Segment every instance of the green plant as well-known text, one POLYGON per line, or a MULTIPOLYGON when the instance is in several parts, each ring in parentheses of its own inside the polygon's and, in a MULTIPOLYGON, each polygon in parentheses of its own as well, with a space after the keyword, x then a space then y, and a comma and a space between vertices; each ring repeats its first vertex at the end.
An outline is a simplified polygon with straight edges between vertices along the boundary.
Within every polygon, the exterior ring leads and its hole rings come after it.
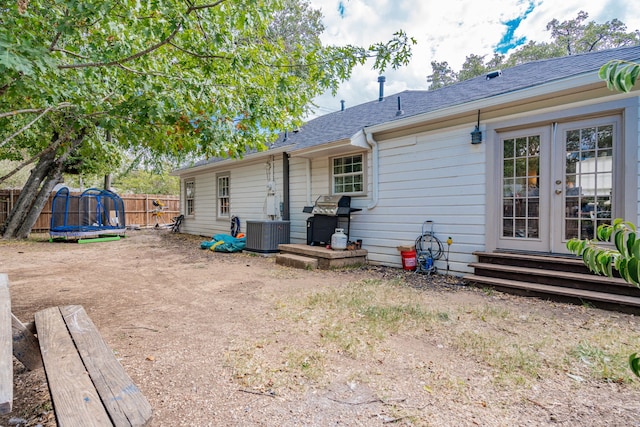
POLYGON ((612 60, 602 66, 599 71, 599 78, 606 81, 608 88, 612 90, 617 90, 623 92, 629 92, 635 84, 640 73, 640 64, 621 60, 612 60))
MULTIPOLYGON (((617 217, 612 224, 603 224, 598 227, 596 233, 596 240, 588 239, 583 240, 575 238, 567 242, 567 249, 574 254, 582 257, 584 263, 592 272, 609 277, 613 277, 613 271, 617 270, 622 279, 631 284, 640 287, 640 244, 635 225, 617 217), (599 242, 610 242, 612 239, 616 249, 600 246, 599 242)), ((640 359, 635 352, 629 358, 630 368, 636 376, 640 377, 640 359)))
POLYGON ((629 283, 640 286, 640 240, 637 236, 635 225, 618 218, 614 220, 612 224, 605 224, 598 226, 596 234, 596 240, 588 239, 582 240, 575 238, 568 241, 567 246, 569 251, 582 257, 585 264, 591 271, 597 274, 613 277, 613 269, 617 270, 622 278, 629 283), (613 240, 616 249, 600 246, 599 242, 608 242, 613 240))

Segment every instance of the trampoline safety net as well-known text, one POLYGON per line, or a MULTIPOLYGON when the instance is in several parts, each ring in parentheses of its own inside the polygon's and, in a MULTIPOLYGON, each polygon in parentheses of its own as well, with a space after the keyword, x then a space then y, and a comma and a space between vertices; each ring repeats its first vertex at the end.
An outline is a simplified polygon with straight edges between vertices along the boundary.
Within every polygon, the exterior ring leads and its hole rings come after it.
POLYGON ((52 204, 52 213, 50 227, 51 236, 79 237, 104 233, 116 234, 123 233, 126 229, 124 204, 121 198, 113 192, 106 190, 91 188, 78 195, 72 195, 67 187, 63 187, 55 195, 52 204))

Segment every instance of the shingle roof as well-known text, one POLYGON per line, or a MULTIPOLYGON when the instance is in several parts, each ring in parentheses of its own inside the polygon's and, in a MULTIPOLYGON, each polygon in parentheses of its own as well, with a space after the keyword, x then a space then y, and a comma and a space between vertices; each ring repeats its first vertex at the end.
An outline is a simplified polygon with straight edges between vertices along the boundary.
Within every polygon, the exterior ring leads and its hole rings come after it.
POLYGON ((587 73, 597 72, 601 66, 610 60, 617 59, 634 61, 640 59, 640 46, 613 49, 589 53, 535 61, 503 70, 501 76, 488 80, 484 75, 432 91, 415 91, 409 90, 388 96, 381 102, 377 100, 358 105, 344 110, 324 115, 307 122, 298 132, 288 134, 286 142, 282 136, 273 144, 272 148, 278 147, 284 144, 296 144, 292 151, 341 140, 352 137, 359 131, 366 127, 401 119, 500 95, 587 73), (398 109, 397 98, 401 98, 402 116, 395 115, 398 109))
MULTIPOLYGON (((501 76, 491 79, 481 76, 435 90, 409 90, 384 97, 383 101, 376 100, 318 117, 306 123, 296 132, 281 135, 269 149, 273 149, 292 145, 289 152, 351 138, 364 128, 446 108, 493 97, 571 77, 596 72, 608 61, 616 59, 632 61, 640 61, 640 46, 635 46, 542 60, 527 63, 503 70, 501 76), (400 97, 403 115, 396 115, 398 108, 397 97, 400 97)), ((223 159, 211 159, 195 164, 198 166, 219 161, 223 159)))

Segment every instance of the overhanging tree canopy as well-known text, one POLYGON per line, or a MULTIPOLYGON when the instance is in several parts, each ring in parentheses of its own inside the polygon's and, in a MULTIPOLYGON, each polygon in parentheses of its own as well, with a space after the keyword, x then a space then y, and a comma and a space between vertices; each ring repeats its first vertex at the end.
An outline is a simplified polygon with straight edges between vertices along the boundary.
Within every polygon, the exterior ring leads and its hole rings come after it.
POLYGON ((25 237, 53 186, 60 181, 64 167, 101 168, 118 148, 158 156, 239 156, 249 149, 264 149, 278 132, 297 126, 310 107, 313 98, 349 78, 353 67, 375 56, 374 68, 397 67, 409 62, 411 40, 401 30, 389 41, 364 48, 355 46, 322 46, 318 37, 322 29, 319 12, 311 10, 307 3, 290 0, 141 1, 61 0, 56 2, 19 0, 0 9, 0 157, 37 164, 4 228, 3 237, 25 237))

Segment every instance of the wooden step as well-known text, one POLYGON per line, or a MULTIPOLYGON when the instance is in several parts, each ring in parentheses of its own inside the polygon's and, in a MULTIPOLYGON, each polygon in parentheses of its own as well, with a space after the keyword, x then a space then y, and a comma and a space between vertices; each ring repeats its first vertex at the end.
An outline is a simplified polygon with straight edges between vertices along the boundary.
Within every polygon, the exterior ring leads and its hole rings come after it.
POLYGON ((569 255, 553 255, 524 253, 502 252, 474 252, 480 263, 487 263, 505 265, 510 265, 533 268, 538 268, 548 270, 554 270, 581 273, 590 273, 588 269, 584 264, 581 258, 569 255))
POLYGON ((471 274, 464 276, 465 280, 475 285, 487 286, 510 293, 517 291, 518 294, 542 297, 573 302, 579 302, 588 301, 601 308, 610 309, 634 313, 640 313, 640 297, 615 294, 604 292, 556 286, 517 280, 504 279, 471 274))
POLYGON ((534 283, 573 288, 631 296, 640 297, 640 288, 631 285, 619 278, 612 278, 591 273, 578 273, 569 271, 551 270, 542 269, 499 264, 481 263, 471 263, 470 266, 474 268, 475 275, 480 276, 485 276, 506 279, 518 280, 522 279, 534 283))

